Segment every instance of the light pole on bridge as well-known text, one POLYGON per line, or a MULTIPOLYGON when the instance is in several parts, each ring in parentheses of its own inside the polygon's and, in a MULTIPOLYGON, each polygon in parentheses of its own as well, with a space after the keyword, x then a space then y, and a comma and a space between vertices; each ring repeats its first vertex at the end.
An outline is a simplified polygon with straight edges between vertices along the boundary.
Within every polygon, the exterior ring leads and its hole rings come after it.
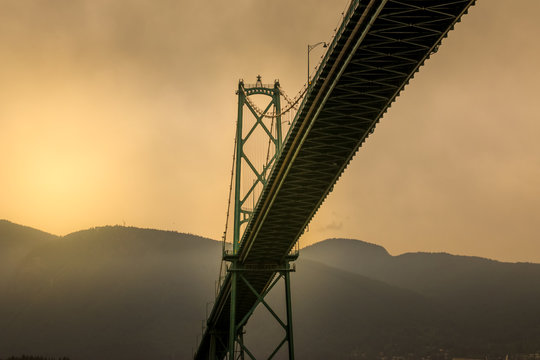
POLYGON ((325 42, 319 42, 317 43, 312 45, 308 44, 307 47, 307 85, 309 89, 310 83, 310 53, 313 49, 322 44, 324 48, 328 47, 328 44, 325 42))

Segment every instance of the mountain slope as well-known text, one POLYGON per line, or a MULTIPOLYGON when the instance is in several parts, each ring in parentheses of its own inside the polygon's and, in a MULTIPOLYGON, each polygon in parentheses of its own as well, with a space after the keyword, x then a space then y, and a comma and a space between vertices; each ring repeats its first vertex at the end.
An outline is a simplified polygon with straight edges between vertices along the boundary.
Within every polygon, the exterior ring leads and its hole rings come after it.
POLYGON ((422 353, 423 343, 434 343, 438 328, 448 326, 449 322, 443 307, 414 292, 397 288, 382 282, 327 266, 311 260, 301 259, 298 264, 298 271, 293 277, 295 326, 301 331, 296 333, 297 352, 301 359, 337 359, 354 358, 363 353, 370 358, 374 358, 381 350, 388 354, 409 353, 409 352, 422 353))
POLYGON ((51 241, 58 239, 59 237, 28 227, 15 224, 6 220, 0 220, 0 285, 13 276, 12 271, 17 263, 26 256, 35 248, 51 241))
POLYGON ((187 234, 130 228, 106 227, 74 233, 32 251, 17 264, 16 274, 7 288, 2 289, 0 315, 3 331, 0 341, 0 357, 30 352, 50 356, 68 355, 74 359, 109 359, 186 358, 190 353, 200 321, 204 318, 205 304, 213 295, 213 279, 217 277, 221 245, 215 241, 187 234))
POLYGON ((446 310, 453 322, 445 327, 450 342, 444 346, 459 349, 463 352, 468 349, 480 355, 490 353, 519 352, 526 348, 531 352, 540 350, 540 264, 522 263, 505 263, 477 257, 458 256, 442 253, 410 253, 392 257, 380 248, 374 253, 374 245, 357 240, 331 239, 303 249, 300 257, 382 281, 398 288, 409 290, 426 297, 446 310))
MULTIPOLYGON (((207 305, 213 299, 221 252, 220 242, 188 234, 114 226, 90 229, 59 237, 4 222, 0 224, 0 255, 18 245, 18 256, 11 258, 4 281, 0 285, 0 358, 27 353, 52 357, 68 356, 74 359, 189 359, 204 318, 207 305)), ((438 353, 441 348, 455 356, 477 356, 540 351, 540 298, 538 294, 539 264, 506 264, 484 259, 425 253, 391 256, 383 247, 354 240, 331 239, 302 250, 292 281, 294 327, 297 357, 308 359, 375 359, 381 351, 388 355, 414 354, 413 359, 438 353)), ((257 355, 269 355, 271 339, 281 341, 281 331, 261 305, 248 324, 246 342, 257 355)), ((267 300, 274 304, 283 303, 283 291, 278 287, 267 300)))
POLYGON ((427 296, 443 299, 450 298, 454 300, 459 299, 464 293, 473 296, 496 290, 501 293, 513 293, 520 297, 535 296, 540 296, 540 264, 524 263, 506 263, 478 257, 452 255, 444 253, 409 253, 396 256, 389 255, 384 248, 358 240, 344 239, 330 239, 302 249, 302 258, 312 260, 347 271, 359 274, 383 281, 389 284, 412 290, 427 296))

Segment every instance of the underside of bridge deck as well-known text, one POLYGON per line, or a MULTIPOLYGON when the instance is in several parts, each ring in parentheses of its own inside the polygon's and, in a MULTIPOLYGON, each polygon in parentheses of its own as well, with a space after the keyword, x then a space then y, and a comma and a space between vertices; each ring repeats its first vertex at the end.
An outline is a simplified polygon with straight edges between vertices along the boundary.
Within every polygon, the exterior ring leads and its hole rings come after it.
MULTIPOLYGON (((245 266, 278 266, 282 264, 298 239, 355 154, 375 128, 379 121, 399 94, 432 53, 436 52, 441 42, 475 0, 363 0, 352 1, 341 25, 302 103, 284 143, 283 148, 243 235, 238 252, 238 264, 245 266)), ((215 339, 215 358, 224 359, 228 348, 231 277, 230 272, 222 285, 207 323, 207 329, 203 336, 195 359, 206 359, 210 357, 211 337, 215 339)), ((250 310, 257 298, 245 285, 237 288, 236 316, 239 322, 250 310)), ((246 272, 246 278, 258 293, 263 293, 276 275, 276 271, 246 272)))

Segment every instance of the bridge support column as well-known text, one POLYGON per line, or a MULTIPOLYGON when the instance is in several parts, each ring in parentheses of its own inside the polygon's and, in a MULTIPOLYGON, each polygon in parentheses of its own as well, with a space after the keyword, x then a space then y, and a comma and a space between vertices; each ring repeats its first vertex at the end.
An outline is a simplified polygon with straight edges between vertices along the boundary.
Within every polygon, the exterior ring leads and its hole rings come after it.
MULTIPOLYGON (((229 316, 229 334, 223 338, 223 342, 227 342, 220 355, 227 356, 227 360, 256 359, 244 343, 243 335, 246 323, 259 304, 263 304, 285 331, 285 336, 268 359, 272 359, 287 341, 289 358, 294 360, 294 351, 292 337, 292 317, 289 273, 295 269, 290 267, 290 262, 296 260, 297 255, 287 257, 283 260, 273 259, 271 264, 258 262, 245 264, 239 260, 242 249, 241 243, 244 231, 255 213, 259 197, 282 150, 283 143, 281 118, 282 114, 280 98, 281 94, 279 82, 276 80, 273 85, 263 85, 259 75, 256 84, 246 87, 241 79, 238 85, 238 108, 234 168, 234 208, 232 252, 224 251, 223 260, 230 262, 229 269, 231 282, 226 291, 230 291, 229 316), (266 295, 281 278, 285 280, 286 312, 287 319, 283 322, 265 300, 266 295), (263 144, 267 159, 260 164, 253 148, 245 145, 257 141, 264 138, 263 144), (249 98, 253 95, 263 95, 271 99, 262 109, 249 98), (252 178, 253 185, 241 185, 245 175, 252 178), (265 281, 255 281, 258 277, 256 272, 267 272, 265 281), (244 110, 251 115, 244 119, 244 110), (265 284, 266 279, 271 279, 265 284), (250 309, 245 308, 252 305, 250 309)), ((231 192, 233 187, 231 182, 231 192)))
POLYGON ((285 283, 286 310, 287 320, 287 324, 288 348, 289 360, 294 360, 294 341, 293 332, 292 309, 292 305, 290 285, 290 272, 286 272, 284 275, 285 283))
POLYGON ((229 341, 228 345, 229 353, 228 360, 235 360, 235 348, 237 336, 236 313, 236 302, 237 284, 237 280, 236 261, 234 261, 231 266, 230 272, 232 271, 231 277, 232 281, 231 286, 230 312, 229 341))
POLYGON ((210 346, 209 355, 209 359, 213 360, 216 359, 216 337, 215 333, 212 333, 210 337, 210 346))
POLYGON ((288 356, 289 360, 294 360, 293 322, 292 315, 292 304, 290 284, 290 272, 295 271, 295 267, 290 265, 290 261, 278 266, 259 265, 240 266, 234 260, 230 268, 232 282, 231 286, 230 321, 228 360, 243 360, 246 358, 254 360, 257 358, 249 350, 244 341, 244 329, 245 325, 260 303, 264 306, 284 330, 285 335, 267 359, 272 359, 287 342, 288 346, 288 356), (271 306, 266 302, 265 298, 275 286, 282 278, 284 282, 286 315, 286 320, 284 321, 280 318, 271 306), (237 319, 237 293, 240 286, 248 289, 256 297, 256 301, 242 319, 237 319), (276 274, 272 280, 264 289, 257 291, 249 281, 250 275, 260 271, 267 272, 272 272, 276 274))

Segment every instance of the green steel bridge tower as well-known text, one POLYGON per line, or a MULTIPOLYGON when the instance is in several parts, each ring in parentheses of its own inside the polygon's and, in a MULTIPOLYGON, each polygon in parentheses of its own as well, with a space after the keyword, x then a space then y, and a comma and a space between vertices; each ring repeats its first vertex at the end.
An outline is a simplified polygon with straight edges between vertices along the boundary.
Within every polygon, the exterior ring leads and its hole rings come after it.
POLYGON ((238 113, 229 206, 233 205, 232 238, 227 241, 227 225, 224 237, 222 269, 216 290, 216 296, 194 356, 195 360, 256 359, 244 340, 245 326, 257 307, 262 304, 286 333, 267 358, 287 355, 290 360, 295 356, 290 276, 295 267, 290 264, 298 257, 297 247, 299 238, 356 153, 375 130, 376 126, 405 87, 473 4, 476 0, 350 0, 342 19, 313 78, 308 77, 308 83, 295 100, 288 99, 278 81, 265 86, 259 77, 254 85, 238 84, 238 113), (284 279, 285 319, 281 319, 265 299, 280 279, 284 279), (286 132, 282 127, 284 114, 290 115, 293 108, 296 112, 286 132), (281 97, 287 101, 287 109, 281 109, 281 97), (287 354, 282 352, 287 343, 287 354), (261 97, 267 101, 261 106, 261 97), (253 148, 264 149, 257 153, 253 148))
MULTIPOLYGON (((273 85, 263 84, 259 75, 255 84, 246 85, 243 80, 239 80, 237 93, 238 99, 238 113, 236 127, 236 134, 234 164, 234 206, 232 250, 223 252, 223 259, 229 263, 227 270, 231 275, 230 306, 229 310, 230 314, 228 340, 228 359, 244 359, 246 354, 253 360, 254 356, 249 350, 243 340, 244 326, 259 304, 263 304, 285 332, 285 336, 275 348, 270 357, 271 359, 287 342, 289 359, 294 359, 293 329, 290 278, 290 272, 295 270, 289 263, 297 259, 297 253, 288 256, 279 264, 271 264, 263 263, 244 265, 239 262, 238 253, 244 225, 248 223, 253 214, 254 210, 249 203, 258 200, 256 190, 258 186, 264 188, 267 184, 270 171, 281 152, 283 143, 282 130, 282 124, 281 91, 279 81, 275 81, 273 85), (261 133, 268 138, 268 149, 260 167, 245 149, 245 146, 257 129, 262 129, 261 133), (265 300, 266 295, 273 289, 280 279, 284 280, 286 320, 282 320, 265 300), (244 274, 247 272, 255 273, 260 272, 277 273, 271 284, 262 294, 256 291, 244 274), (238 289, 241 286, 248 288, 256 300, 249 310, 241 319, 237 319, 236 308, 239 298, 238 289), (249 98, 254 95, 263 95, 268 101, 262 110, 249 98), (246 189, 242 189, 242 177, 246 171, 253 179, 253 183, 248 185, 246 189), (253 115, 254 121, 249 123, 244 115, 245 110, 253 115)), ((211 345, 210 358, 215 358, 215 344, 211 345)), ((290 106, 285 112, 291 110, 290 106)))

